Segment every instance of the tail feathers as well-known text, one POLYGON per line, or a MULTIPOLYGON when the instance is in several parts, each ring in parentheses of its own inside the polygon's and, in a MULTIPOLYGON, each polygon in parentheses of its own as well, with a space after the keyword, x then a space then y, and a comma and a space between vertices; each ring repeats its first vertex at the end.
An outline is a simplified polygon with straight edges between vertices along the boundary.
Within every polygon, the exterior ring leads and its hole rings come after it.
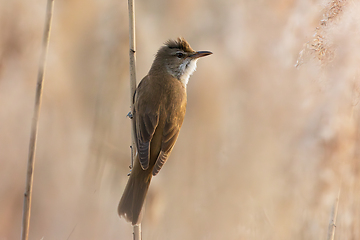
POLYGON ((145 170, 141 169, 140 165, 137 161, 132 171, 129 179, 123 194, 120 201, 118 208, 118 213, 120 217, 124 217, 128 221, 132 223, 132 225, 136 225, 140 223, 142 218, 142 210, 147 192, 149 187, 152 175, 151 169, 145 170))

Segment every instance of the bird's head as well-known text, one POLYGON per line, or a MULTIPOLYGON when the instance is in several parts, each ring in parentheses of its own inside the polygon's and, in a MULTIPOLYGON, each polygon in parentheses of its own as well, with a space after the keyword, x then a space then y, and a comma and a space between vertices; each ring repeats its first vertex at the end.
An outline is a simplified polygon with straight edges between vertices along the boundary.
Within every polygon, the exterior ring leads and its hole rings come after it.
POLYGON ((208 51, 194 51, 186 40, 182 38, 178 38, 177 40, 170 40, 165 43, 158 51, 152 67, 159 68, 159 67, 167 71, 171 75, 179 80, 186 86, 190 76, 196 69, 196 63, 199 58, 205 56, 212 54, 212 52, 208 51))

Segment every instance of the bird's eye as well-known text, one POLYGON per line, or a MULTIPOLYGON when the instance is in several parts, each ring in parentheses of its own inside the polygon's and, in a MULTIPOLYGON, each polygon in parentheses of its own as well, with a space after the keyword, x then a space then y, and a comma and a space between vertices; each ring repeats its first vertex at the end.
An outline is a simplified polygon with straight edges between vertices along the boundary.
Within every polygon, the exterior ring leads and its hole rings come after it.
POLYGON ((176 55, 178 58, 181 58, 185 55, 183 53, 179 52, 177 52, 176 55))

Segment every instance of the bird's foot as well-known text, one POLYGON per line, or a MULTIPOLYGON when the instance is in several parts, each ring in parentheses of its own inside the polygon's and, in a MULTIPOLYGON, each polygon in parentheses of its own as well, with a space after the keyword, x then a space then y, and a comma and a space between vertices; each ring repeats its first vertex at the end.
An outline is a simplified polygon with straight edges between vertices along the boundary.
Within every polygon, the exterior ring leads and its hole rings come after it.
POLYGON ((131 119, 133 119, 133 115, 131 111, 126 115, 126 116, 130 118, 131 119))

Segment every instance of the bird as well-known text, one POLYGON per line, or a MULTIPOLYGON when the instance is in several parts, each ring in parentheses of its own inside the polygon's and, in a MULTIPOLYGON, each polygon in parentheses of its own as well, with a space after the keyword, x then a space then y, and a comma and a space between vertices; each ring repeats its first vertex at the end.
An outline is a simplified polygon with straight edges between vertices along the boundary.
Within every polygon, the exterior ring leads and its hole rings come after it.
POLYGON ((169 157, 178 137, 185 116, 187 101, 187 85, 190 77, 196 69, 196 63, 199 58, 213 54, 209 51, 194 51, 189 44, 184 38, 180 37, 175 40, 171 39, 164 43, 157 52, 151 67, 147 75, 142 79, 137 87, 133 96, 134 108, 132 114, 134 123, 133 128, 135 138, 136 152, 134 161, 134 165, 131 170, 129 178, 118 206, 118 215, 134 225, 139 225, 141 222, 144 202, 146 197, 152 177, 157 175, 169 157))

